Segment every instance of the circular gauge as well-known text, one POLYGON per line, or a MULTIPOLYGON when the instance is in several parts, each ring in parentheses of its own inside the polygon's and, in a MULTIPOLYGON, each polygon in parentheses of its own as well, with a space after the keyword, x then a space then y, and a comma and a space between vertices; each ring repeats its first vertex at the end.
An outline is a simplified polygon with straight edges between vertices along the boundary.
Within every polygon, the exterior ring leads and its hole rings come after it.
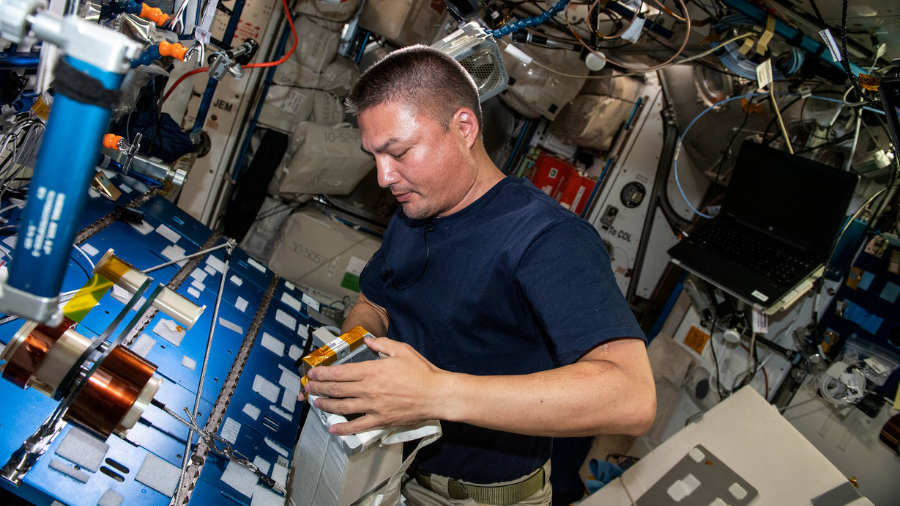
POLYGON ((624 186, 620 195, 622 204, 628 208, 634 208, 639 206, 642 202, 646 194, 646 189, 640 182, 631 182, 624 186))

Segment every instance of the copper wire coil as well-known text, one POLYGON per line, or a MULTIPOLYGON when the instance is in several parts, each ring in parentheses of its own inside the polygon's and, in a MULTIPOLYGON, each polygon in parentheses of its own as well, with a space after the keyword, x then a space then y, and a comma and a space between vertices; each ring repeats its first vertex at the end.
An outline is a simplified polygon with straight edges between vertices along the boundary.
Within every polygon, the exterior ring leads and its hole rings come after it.
POLYGON ((100 435, 104 439, 114 432, 156 370, 156 366, 150 363, 123 347, 117 346, 110 353, 84 386, 70 406, 65 416, 66 420, 71 420, 100 435))
MULTIPOLYGON (((43 324, 39 324, 28 332, 4 365, 2 377, 13 383, 21 388, 25 389, 30 378, 56 342, 65 331, 75 326, 76 322, 64 316, 63 322, 58 327, 50 327, 43 324)), ((24 332, 33 323, 26 323, 19 332, 24 332)))

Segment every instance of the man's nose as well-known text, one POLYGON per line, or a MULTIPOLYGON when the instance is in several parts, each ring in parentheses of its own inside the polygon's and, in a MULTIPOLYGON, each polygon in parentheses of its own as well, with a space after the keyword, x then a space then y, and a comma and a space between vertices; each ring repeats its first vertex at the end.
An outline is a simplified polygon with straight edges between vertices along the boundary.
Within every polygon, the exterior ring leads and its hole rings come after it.
POLYGON ((379 186, 383 188, 386 188, 397 182, 399 178, 392 165, 389 161, 376 160, 376 164, 377 178, 379 186))

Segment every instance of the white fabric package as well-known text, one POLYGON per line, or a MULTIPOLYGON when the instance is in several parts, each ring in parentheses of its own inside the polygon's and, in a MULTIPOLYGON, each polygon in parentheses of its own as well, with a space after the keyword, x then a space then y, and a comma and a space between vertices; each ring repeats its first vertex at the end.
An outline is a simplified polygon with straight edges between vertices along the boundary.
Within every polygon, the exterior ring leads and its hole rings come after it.
POLYGON ((337 31, 330 30, 313 22, 310 18, 302 16, 295 22, 296 32, 299 38, 297 48, 291 56, 297 63, 312 70, 317 73, 321 72, 335 57, 339 45, 340 35, 337 31))
POLYGON ((338 96, 329 92, 316 91, 313 97, 311 122, 321 125, 332 126, 340 124, 344 121, 344 109, 342 101, 338 96))
POLYGON ((436 421, 428 421, 417 425, 383 430, 379 442, 352 454, 347 453, 339 436, 332 435, 327 431, 330 425, 347 419, 334 415, 328 415, 313 407, 305 423, 294 451, 295 478, 290 484, 287 494, 291 503, 296 506, 392 506, 399 503, 401 480, 419 449, 437 440, 442 435, 440 423, 436 421), (414 452, 403 461, 402 456, 403 442, 421 439, 414 452), (322 417, 329 421, 323 423, 322 417))
POLYGON ((276 171, 278 182, 278 192, 282 194, 326 194, 345 195, 350 193, 364 176, 374 168, 375 161, 361 150, 361 135, 358 129, 346 127, 338 128, 306 122, 299 124, 291 137, 291 143, 280 171, 276 171))
POLYGON ((342 300, 345 296, 354 301, 359 295, 359 275, 366 264, 379 248, 381 243, 379 239, 330 218, 320 211, 310 208, 305 208, 288 217, 272 246, 268 264, 270 268, 286 279, 330 296, 332 300, 342 300))
POLYGON ((616 133, 630 114, 640 86, 639 82, 632 78, 599 80, 604 85, 588 91, 589 85, 570 103, 563 109, 550 125, 549 131, 568 144, 595 148, 602 151, 609 149, 616 133))
MULTIPOLYGON (((533 118, 543 116, 551 120, 571 101, 576 97, 585 83, 585 79, 560 76, 533 63, 524 64, 516 58, 504 56, 504 65, 512 83, 500 97, 508 105, 526 117, 533 118)), ((532 45, 512 44, 517 48, 545 66, 566 74, 587 76, 589 70, 580 59, 579 53, 572 51, 562 51, 543 48, 532 45)))
POLYGON ((295 5, 298 13, 316 16, 311 18, 315 23, 333 31, 339 31, 347 21, 351 19, 359 4, 359 0, 301 0, 295 5))

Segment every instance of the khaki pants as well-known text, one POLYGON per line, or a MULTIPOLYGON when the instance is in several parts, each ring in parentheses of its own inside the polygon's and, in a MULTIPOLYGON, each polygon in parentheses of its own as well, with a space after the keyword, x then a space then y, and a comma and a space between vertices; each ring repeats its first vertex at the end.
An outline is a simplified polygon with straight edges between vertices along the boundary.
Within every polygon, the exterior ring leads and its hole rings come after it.
MULTIPOLYGON (((406 500, 407 506, 493 506, 477 503, 472 499, 457 500, 444 497, 433 491, 422 486, 413 478, 408 478, 402 488, 402 493, 406 500)), ((551 468, 549 459, 544 466, 545 484, 539 491, 527 499, 510 506, 549 506, 552 501, 552 488, 549 480, 551 468)), ((493 486, 500 486, 518 482, 523 480, 521 479, 511 481, 489 484, 493 486)))

